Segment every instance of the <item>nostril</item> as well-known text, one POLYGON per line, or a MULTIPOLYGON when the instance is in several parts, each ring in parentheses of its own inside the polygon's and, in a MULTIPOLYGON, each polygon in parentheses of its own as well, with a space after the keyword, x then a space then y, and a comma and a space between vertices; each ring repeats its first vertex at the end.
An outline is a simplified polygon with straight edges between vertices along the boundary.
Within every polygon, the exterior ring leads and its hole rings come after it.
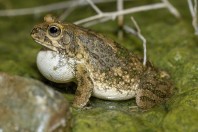
POLYGON ((32 29, 31 33, 30 34, 31 36, 35 34, 36 33, 35 29, 32 29))
POLYGON ((35 27, 37 28, 33 28, 30 34, 31 36, 42 32, 42 29, 39 27, 35 27))
POLYGON ((34 37, 38 36, 39 31, 38 28, 33 28, 30 34, 33 38, 34 37))

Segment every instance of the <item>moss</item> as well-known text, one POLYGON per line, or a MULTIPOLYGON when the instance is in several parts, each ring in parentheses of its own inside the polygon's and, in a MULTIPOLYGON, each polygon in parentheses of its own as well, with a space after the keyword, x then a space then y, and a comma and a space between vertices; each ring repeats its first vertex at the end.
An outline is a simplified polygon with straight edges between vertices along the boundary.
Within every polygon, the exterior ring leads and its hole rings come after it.
MULTIPOLYGON (((190 89, 187 91, 183 93, 177 93, 168 103, 170 104, 169 111, 165 117, 163 123, 163 127, 164 131, 179 131, 183 132, 184 131, 188 131, 193 132, 198 130, 197 124, 198 118, 198 89, 197 89, 198 87, 197 87, 193 89, 190 89)), ((187 87, 186 89, 188 89, 187 87)))
POLYGON ((179 107, 178 107, 169 112, 165 118, 164 119, 163 126, 163 130, 166 132, 174 131, 183 132, 187 131, 190 132, 194 132, 198 131, 197 123, 198 119, 197 110, 192 107, 185 107, 181 106, 179 107))
POLYGON ((75 118, 74 124, 73 131, 78 132, 83 132, 81 131, 90 132, 102 132, 100 131, 109 132, 121 131, 124 132, 137 131, 141 131, 143 127, 142 127, 140 122, 139 122, 135 119, 130 117, 128 114, 117 111, 109 110, 104 110, 99 108, 97 109, 93 109, 85 111, 81 112, 83 111, 78 112, 75 118), (90 113, 92 114, 87 114, 90 113))
MULTIPOLYGON (((198 110, 198 100, 197 102, 198 96, 198 89, 197 89, 198 87, 196 87, 196 88, 188 90, 188 91, 181 93, 178 92, 175 96, 170 99, 168 103, 170 104, 170 105, 169 109, 171 110, 178 107, 182 107, 186 108, 184 107, 190 108, 190 107, 195 109, 198 110)), ((193 113, 196 114, 198 113, 193 113)))

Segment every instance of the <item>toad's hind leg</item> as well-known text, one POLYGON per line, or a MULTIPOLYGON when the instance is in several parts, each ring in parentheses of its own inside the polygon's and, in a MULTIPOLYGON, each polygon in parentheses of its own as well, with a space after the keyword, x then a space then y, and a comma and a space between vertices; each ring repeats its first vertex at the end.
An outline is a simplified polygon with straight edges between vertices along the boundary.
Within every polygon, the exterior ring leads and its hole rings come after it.
POLYGON ((76 67, 76 77, 78 82, 78 86, 76 91, 73 103, 73 107, 79 108, 83 108, 86 105, 90 98, 93 90, 93 83, 91 79, 90 78, 89 74, 87 70, 83 65, 79 64, 76 67))
POLYGON ((162 71, 159 72, 152 68, 148 68, 144 73, 141 78, 141 81, 138 89, 136 95, 136 102, 139 108, 146 109, 148 109, 160 103, 162 103, 166 101, 168 97, 172 94, 172 85, 169 79, 169 75, 166 72, 162 71))

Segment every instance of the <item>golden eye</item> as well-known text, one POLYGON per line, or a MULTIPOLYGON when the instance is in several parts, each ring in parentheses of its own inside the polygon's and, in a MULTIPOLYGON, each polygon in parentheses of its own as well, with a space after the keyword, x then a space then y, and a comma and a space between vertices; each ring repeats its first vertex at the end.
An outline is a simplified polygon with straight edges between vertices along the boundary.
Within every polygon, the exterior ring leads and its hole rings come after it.
POLYGON ((61 34, 61 30, 58 26, 54 25, 50 26, 49 25, 48 31, 49 35, 53 37, 57 37, 61 34))

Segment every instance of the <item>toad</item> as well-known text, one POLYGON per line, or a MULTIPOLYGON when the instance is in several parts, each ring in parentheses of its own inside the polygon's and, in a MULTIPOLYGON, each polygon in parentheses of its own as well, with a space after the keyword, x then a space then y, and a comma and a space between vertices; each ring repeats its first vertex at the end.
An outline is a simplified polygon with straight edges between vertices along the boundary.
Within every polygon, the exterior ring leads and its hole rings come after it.
POLYGON ((124 48, 119 44, 112 40, 98 33, 73 24, 61 22, 51 15, 47 15, 44 19, 44 22, 36 25, 32 30, 31 35, 35 42, 36 42, 44 47, 38 54, 37 61, 38 68, 45 77, 52 81, 62 83, 73 81, 77 82, 77 87, 73 103, 73 106, 77 108, 83 108, 88 102, 91 96, 107 100, 126 100, 135 97, 137 106, 142 109, 148 109, 167 100, 170 96, 172 92, 172 84, 170 80, 170 76, 166 72, 156 69, 148 60, 145 66, 142 63, 142 58, 141 58, 124 48))

